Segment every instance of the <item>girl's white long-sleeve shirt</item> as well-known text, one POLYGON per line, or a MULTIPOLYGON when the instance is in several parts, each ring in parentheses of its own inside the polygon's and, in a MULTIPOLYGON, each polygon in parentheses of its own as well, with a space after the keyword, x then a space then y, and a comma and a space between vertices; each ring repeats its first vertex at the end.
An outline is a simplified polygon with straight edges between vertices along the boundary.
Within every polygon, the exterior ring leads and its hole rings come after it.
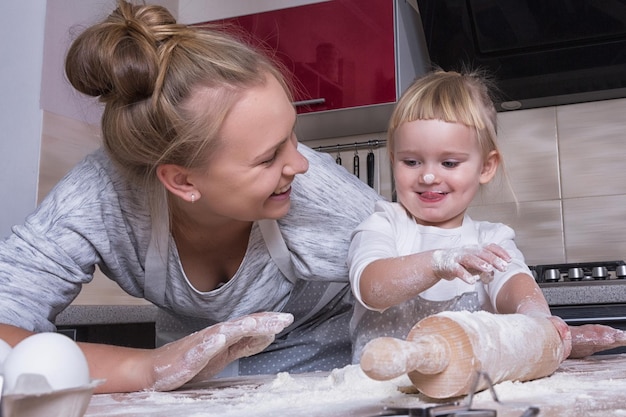
POLYGON ((483 221, 475 221, 466 215, 460 228, 449 229, 420 225, 413 219, 399 203, 380 201, 375 204, 375 212, 356 228, 353 234, 348 260, 352 289, 358 301, 367 308, 373 309, 363 304, 359 288, 361 275, 366 266, 375 260, 405 256, 430 250, 452 248, 473 245, 486 245, 492 243, 500 245, 508 252, 512 259, 505 272, 495 270, 493 281, 487 284, 478 281, 473 285, 459 279, 438 281, 435 285, 420 293, 421 297, 428 300, 439 301, 447 300, 466 292, 477 291, 485 308, 495 312, 495 301, 499 291, 507 280, 518 273, 531 274, 523 255, 514 242, 515 231, 507 225, 483 221))

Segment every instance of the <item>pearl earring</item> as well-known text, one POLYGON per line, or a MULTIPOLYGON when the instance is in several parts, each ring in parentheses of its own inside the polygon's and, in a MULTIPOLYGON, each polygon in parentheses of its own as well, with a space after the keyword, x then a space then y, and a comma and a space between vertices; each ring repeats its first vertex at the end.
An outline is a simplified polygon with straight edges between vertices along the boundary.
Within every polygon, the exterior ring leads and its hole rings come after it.
POLYGON ((195 201, 195 195, 193 192, 190 197, 191 199, 191 203, 194 203, 195 201))
POLYGON ((434 182, 435 178, 436 177, 432 174, 430 173, 423 175, 423 181, 427 184, 431 184, 434 182))

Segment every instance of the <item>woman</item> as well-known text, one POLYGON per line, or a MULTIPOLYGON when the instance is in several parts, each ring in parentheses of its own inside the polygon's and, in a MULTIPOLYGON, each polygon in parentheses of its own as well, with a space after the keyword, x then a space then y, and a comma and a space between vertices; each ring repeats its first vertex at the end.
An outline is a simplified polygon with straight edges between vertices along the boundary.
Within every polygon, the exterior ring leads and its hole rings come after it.
POLYGON ((33 214, 0 245, 0 337, 13 345, 34 332, 53 331, 55 316, 75 299, 83 284, 91 280, 96 266, 132 296, 145 298, 159 307, 157 322, 157 349, 147 350, 81 343, 90 366, 91 378, 106 379, 97 392, 121 392, 145 389, 172 390, 193 379, 205 379, 220 373, 228 363, 228 375, 327 370, 350 363, 348 327, 352 306, 345 263, 351 230, 371 212, 378 195, 331 160, 298 144, 294 131, 296 116, 288 89, 279 71, 261 54, 215 30, 179 25, 168 11, 160 6, 135 6, 119 0, 117 9, 104 21, 85 30, 73 43, 66 58, 66 76, 78 91, 99 98, 105 105, 102 118, 103 148, 79 163, 51 192, 33 214))

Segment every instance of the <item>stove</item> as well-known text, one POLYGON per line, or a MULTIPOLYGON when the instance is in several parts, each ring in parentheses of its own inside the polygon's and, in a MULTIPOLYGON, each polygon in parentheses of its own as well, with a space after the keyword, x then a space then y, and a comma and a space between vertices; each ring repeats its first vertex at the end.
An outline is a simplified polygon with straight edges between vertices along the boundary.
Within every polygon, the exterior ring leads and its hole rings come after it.
MULTIPOLYGON (((568 325, 603 324, 626 331, 626 284, 626 262, 622 260, 596 262, 552 264, 529 266, 550 307, 552 314, 561 317, 568 325)), ((619 348, 602 352, 597 354, 626 353, 626 348, 619 348)))
POLYGON ((539 284, 555 284, 560 285, 565 284, 584 283, 582 284, 605 283, 607 281, 620 280, 621 283, 626 283, 626 262, 622 260, 617 261, 609 261, 578 263, 553 264, 530 266, 531 271, 539 284))

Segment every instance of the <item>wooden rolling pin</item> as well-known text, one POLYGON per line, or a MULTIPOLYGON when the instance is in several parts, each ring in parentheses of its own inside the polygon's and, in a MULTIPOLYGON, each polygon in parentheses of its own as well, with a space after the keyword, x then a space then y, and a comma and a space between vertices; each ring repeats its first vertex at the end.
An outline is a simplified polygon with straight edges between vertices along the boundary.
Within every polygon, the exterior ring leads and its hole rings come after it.
MULTIPOLYGON (((388 380, 407 373, 414 386, 431 398, 449 398, 469 394, 478 371, 486 372, 494 383, 510 380, 526 381, 547 376, 553 373, 565 358, 566 348, 553 324, 546 318, 534 318, 519 314, 494 314, 481 312, 443 312, 423 319, 414 326, 405 340, 386 337, 374 339, 365 346, 359 365, 369 377, 378 380, 388 380)), ((487 389, 487 383, 484 379, 478 390, 487 389)))

